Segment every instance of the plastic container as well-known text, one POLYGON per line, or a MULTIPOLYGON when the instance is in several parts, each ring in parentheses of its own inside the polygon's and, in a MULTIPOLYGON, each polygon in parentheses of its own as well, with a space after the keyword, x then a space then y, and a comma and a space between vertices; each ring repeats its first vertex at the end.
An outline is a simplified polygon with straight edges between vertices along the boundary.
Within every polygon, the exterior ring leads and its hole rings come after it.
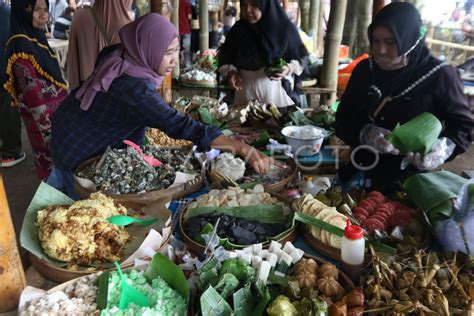
POLYGON ((362 228, 356 225, 352 225, 348 218, 346 227, 344 231, 344 235, 342 239, 341 248, 341 268, 349 277, 356 285, 360 283, 360 278, 364 266, 365 246, 365 241, 363 232, 362 228))
POLYGON ((325 137, 330 133, 324 129, 310 125, 304 125, 302 126, 288 126, 282 129, 281 133, 285 138, 287 142, 291 147, 294 154, 298 156, 311 156, 319 153, 320 149, 325 137))

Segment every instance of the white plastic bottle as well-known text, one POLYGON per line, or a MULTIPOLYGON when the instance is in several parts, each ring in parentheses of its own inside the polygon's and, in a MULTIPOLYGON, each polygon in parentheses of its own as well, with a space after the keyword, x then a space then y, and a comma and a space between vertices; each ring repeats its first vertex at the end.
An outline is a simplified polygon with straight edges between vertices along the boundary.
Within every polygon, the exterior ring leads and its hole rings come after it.
POLYGON ((356 225, 352 225, 348 218, 346 227, 344 231, 344 236, 342 237, 341 250, 341 268, 349 277, 354 283, 354 284, 358 285, 360 281, 360 277, 362 273, 364 267, 365 241, 363 232, 362 228, 356 225))

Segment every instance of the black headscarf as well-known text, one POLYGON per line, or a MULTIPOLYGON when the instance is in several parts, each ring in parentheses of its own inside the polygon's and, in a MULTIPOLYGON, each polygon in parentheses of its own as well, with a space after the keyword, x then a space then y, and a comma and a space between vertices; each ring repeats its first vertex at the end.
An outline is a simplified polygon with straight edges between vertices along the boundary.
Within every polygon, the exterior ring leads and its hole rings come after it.
MULTIPOLYGON (((67 85, 62 77, 58 62, 54 53, 49 45, 44 31, 34 28, 32 23, 33 19, 33 12, 36 4, 36 0, 13 0, 11 8, 10 33, 10 37, 7 43, 7 81, 4 85, 5 88, 12 96, 14 103, 18 102, 14 81, 13 65, 18 57, 25 58, 30 60, 38 73, 60 87, 66 89, 67 85)), ((49 1, 45 0, 46 4, 49 9, 49 1)))
POLYGON ((267 66, 273 61, 282 58, 289 62, 292 60, 300 60, 308 55, 307 51, 300 38, 298 31, 283 9, 276 0, 254 0, 262 13, 262 17, 258 22, 251 24, 242 18, 231 28, 224 43, 219 50, 220 51, 219 58, 220 65, 233 64, 239 68, 250 70, 256 70, 262 67, 267 66), (250 64, 248 58, 253 59, 250 64))
POLYGON ((388 29, 393 35, 399 50, 399 56, 406 55, 408 59, 408 65, 400 69, 388 71, 380 69, 376 63, 371 59, 372 75, 372 83, 382 92, 382 96, 378 96, 378 99, 398 93, 407 87, 434 67, 440 64, 441 61, 432 56, 425 44, 425 28, 422 24, 420 15, 417 9, 411 3, 403 2, 393 2, 384 7, 376 16, 368 29, 368 37, 371 44, 373 40, 373 31, 378 26, 382 26, 388 29))

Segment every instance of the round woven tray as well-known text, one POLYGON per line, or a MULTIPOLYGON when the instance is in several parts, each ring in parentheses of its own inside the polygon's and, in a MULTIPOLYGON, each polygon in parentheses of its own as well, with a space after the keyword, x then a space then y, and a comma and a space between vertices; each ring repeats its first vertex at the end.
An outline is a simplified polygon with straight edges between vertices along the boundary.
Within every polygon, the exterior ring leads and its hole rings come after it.
MULTIPOLYGON (((184 229, 185 221, 184 216, 188 209, 187 210, 187 206, 181 213, 179 219, 179 229, 181 237, 184 243, 189 247, 190 251, 198 255, 204 252, 206 246, 199 243, 194 240, 189 236, 187 234, 184 229)), ((286 242, 295 240, 297 234, 297 230, 298 224, 296 221, 295 224, 288 233, 281 238, 275 241, 277 241, 284 244, 286 242)), ((287 202, 285 198, 278 194, 273 192, 268 192, 273 196, 283 201, 287 202)), ((267 248, 271 242, 263 242, 263 248, 267 248)), ((239 249, 245 248, 250 245, 242 245, 239 249)))
MULTIPOLYGON (((204 185, 204 179, 200 174, 193 179, 183 183, 162 190, 152 191, 136 194, 111 194, 104 192, 107 196, 112 197, 115 201, 127 207, 138 208, 151 203, 159 199, 167 197, 171 199, 178 199, 197 191, 204 185)), ((93 191, 85 187, 78 182, 77 179, 74 179, 74 188, 76 193, 83 199, 88 198, 93 191)), ((101 157, 94 157, 84 162, 77 167, 75 171, 76 176, 80 172, 99 160, 101 157)))
POLYGON ((182 77, 180 77, 179 80, 182 83, 188 85, 203 87, 216 87, 217 85, 217 81, 215 80, 202 80, 198 81, 194 80, 186 79, 182 77))
MULTIPOLYGON (((61 283, 77 278, 101 271, 113 270, 116 268, 98 269, 92 271, 82 270, 74 271, 52 265, 45 260, 41 259, 34 255, 30 253, 29 255, 31 263, 40 274, 49 279, 57 282, 61 283)), ((157 252, 160 252, 169 242, 172 235, 172 231, 170 227, 170 232, 166 238, 158 249, 153 249, 157 252)), ((133 266, 133 262, 123 267, 125 268, 133 266)), ((151 258, 145 257, 144 259, 149 259, 151 258)))

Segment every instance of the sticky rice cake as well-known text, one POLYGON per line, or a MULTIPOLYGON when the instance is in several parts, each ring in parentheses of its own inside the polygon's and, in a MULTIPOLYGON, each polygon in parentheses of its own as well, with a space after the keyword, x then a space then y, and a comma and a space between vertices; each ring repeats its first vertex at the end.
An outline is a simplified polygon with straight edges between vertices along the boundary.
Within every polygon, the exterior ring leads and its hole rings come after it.
POLYGON ((125 228, 107 223, 107 218, 116 215, 127 215, 127 209, 101 193, 92 193, 89 199, 77 201, 71 205, 54 205, 39 211, 37 218, 39 240, 46 254, 52 258, 65 262, 87 264, 98 262, 120 260, 123 247, 130 237, 125 228))

